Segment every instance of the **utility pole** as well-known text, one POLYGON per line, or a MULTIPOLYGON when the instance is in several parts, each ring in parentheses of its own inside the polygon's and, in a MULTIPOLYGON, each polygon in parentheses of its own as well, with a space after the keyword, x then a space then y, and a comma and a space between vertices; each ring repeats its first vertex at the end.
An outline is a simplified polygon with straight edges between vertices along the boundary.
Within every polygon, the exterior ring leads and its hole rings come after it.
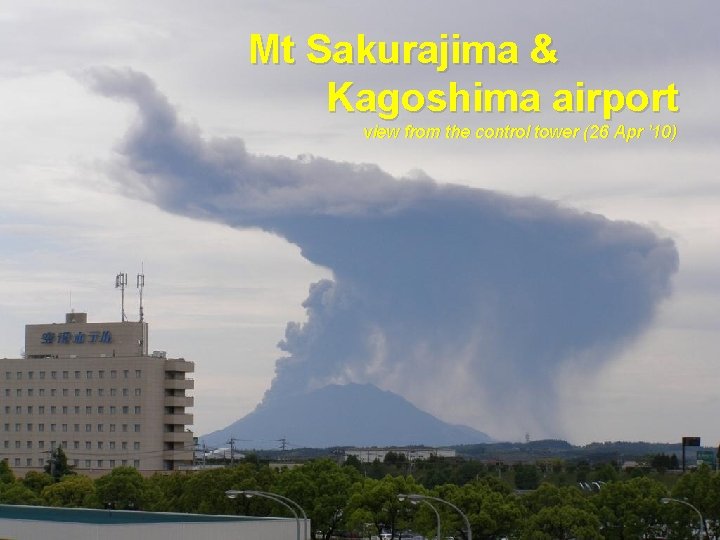
POLYGON ((231 461, 231 465, 234 465, 234 461, 235 443, 236 439, 232 436, 228 442, 230 445, 231 461))

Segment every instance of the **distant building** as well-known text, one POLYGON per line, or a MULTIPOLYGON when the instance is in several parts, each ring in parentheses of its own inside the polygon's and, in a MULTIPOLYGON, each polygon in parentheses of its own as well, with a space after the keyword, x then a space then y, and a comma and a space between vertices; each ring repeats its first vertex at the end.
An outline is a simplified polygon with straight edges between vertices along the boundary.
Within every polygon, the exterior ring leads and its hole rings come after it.
POLYGON ((367 463, 371 463, 376 460, 383 462, 387 454, 391 452, 395 454, 404 456, 408 461, 425 460, 434 457, 438 457, 449 458, 456 457, 456 451, 451 449, 427 448, 355 448, 345 450, 345 460, 350 456, 356 457, 360 462, 367 463))
POLYGON ((25 358, 0 360, 0 459, 5 459, 16 474, 22 475, 30 470, 42 470, 54 448, 61 447, 77 472, 92 475, 105 474, 116 466, 129 465, 146 474, 158 471, 179 469, 192 464, 193 435, 187 428, 194 422, 188 409, 193 406, 193 398, 185 393, 194 388, 194 381, 185 376, 194 371, 194 363, 181 358, 170 359, 160 350, 149 355, 147 349, 148 326, 146 322, 87 323, 87 313, 68 313, 64 323, 26 325, 25 358))

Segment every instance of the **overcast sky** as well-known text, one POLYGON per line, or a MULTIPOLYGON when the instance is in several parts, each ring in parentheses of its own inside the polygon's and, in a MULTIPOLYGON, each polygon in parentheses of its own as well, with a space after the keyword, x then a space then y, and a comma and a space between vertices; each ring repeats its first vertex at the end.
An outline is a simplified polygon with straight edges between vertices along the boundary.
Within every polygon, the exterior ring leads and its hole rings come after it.
MULTIPOLYGON (((122 182, 137 172, 139 157, 161 163, 165 157, 130 152, 142 129, 137 106, 95 90, 87 75, 110 68, 145 74, 202 153, 236 137, 251 156, 296 156, 308 154, 338 162, 375 164, 384 171, 373 177, 412 186, 422 178, 522 197, 538 197, 567 207, 645 226, 659 239, 672 238, 680 260, 677 272, 667 271, 671 283, 597 362, 583 362, 584 351, 556 359, 551 373, 536 377, 538 385, 552 385, 557 402, 549 422, 519 418, 475 395, 482 386, 455 390, 453 377, 440 378, 441 389, 401 384, 390 376, 371 381, 399 393, 446 421, 469 424, 499 438, 559 436, 580 443, 596 440, 678 440, 683 435, 702 435, 704 444, 717 445, 720 435, 714 413, 720 405, 717 353, 720 348, 720 215, 718 111, 714 104, 720 81, 719 7, 715 1, 604 2, 548 1, 509 6, 507 2, 384 2, 340 3, 336 1, 84 2, 7 1, 0 6, 0 85, 0 356, 17 357, 23 346, 24 324, 62 321, 67 310, 88 311, 91 322, 120 318, 120 294, 114 290, 114 275, 123 270, 133 277, 145 263, 145 313, 150 326, 150 347, 196 361, 195 430, 201 434, 223 427, 252 410, 270 387, 287 323, 307 320, 303 304, 314 281, 342 278, 332 259, 307 251, 310 241, 274 222, 192 209, 185 199, 182 210, 160 197, 140 197, 122 182), (381 122, 372 114, 327 113, 326 91, 329 80, 353 80, 359 88, 439 88, 451 81, 497 88, 538 88, 548 104, 552 91, 583 79, 588 87, 621 89, 679 87, 679 113, 617 114, 611 124, 644 127, 660 122, 677 125, 675 142, 644 140, 627 144, 620 141, 409 141, 365 140, 363 127, 461 124, 469 127, 537 124, 576 127, 602 121, 598 115, 553 113, 547 105, 537 114, 405 114, 393 122, 381 122), (456 31, 469 40, 516 41, 521 48, 517 66, 454 66, 441 75, 430 66, 316 66, 303 61, 305 37, 316 32, 351 41, 361 31, 374 39, 425 41, 456 31), (248 59, 250 33, 292 34, 298 44, 298 63, 292 66, 252 66, 248 59), (534 66, 526 56, 537 33, 551 34, 560 59, 555 65, 534 66)), ((524 400, 507 378, 503 380, 508 400, 524 400)), ((134 317, 138 300, 131 290, 126 309, 134 317)), ((329 200, 347 202, 346 194, 331 193, 329 200)), ((243 201, 233 200, 230 210, 247 209, 243 201)), ((383 198, 385 186, 367 196, 383 198)))

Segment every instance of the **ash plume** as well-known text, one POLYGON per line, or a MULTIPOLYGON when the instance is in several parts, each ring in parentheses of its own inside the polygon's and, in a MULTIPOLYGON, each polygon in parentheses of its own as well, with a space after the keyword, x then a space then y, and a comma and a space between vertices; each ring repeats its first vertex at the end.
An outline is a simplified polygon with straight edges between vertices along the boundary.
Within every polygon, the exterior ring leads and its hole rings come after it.
POLYGON ((280 347, 286 354, 277 361, 275 377, 264 402, 315 389, 331 383, 372 383, 401 394, 436 414, 443 408, 453 407, 440 416, 478 419, 478 427, 491 431, 501 423, 523 430, 530 425, 548 434, 556 432, 557 377, 567 363, 579 363, 591 373, 648 325, 659 302, 670 293, 670 281, 679 264, 674 242, 659 237, 643 226, 568 209, 543 199, 513 197, 482 189, 440 184, 429 178, 395 178, 375 166, 337 162, 317 157, 286 158, 250 154, 239 138, 205 138, 197 128, 179 119, 174 108, 146 75, 130 70, 95 69, 88 74, 89 85, 101 94, 130 101, 138 107, 140 117, 122 140, 113 174, 128 195, 151 201, 169 212, 222 222, 233 227, 259 227, 299 246, 305 259, 331 270, 334 278, 312 284, 306 302, 307 322, 289 324, 280 347))

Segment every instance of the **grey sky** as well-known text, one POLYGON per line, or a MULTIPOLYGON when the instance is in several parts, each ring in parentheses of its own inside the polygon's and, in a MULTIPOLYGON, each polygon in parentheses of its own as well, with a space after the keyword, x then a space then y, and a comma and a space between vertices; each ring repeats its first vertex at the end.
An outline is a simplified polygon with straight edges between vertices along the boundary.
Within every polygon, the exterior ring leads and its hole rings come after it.
MULTIPOLYGON (((570 365, 555 376, 564 413, 555 426, 502 425, 496 435, 514 438, 551 432, 579 441, 614 438, 673 440, 689 429, 711 441, 720 438, 711 413, 718 405, 714 368, 720 312, 718 186, 718 112, 712 105, 720 79, 718 35, 714 27, 720 13, 716 2, 537 2, 511 7, 505 2, 453 2, 440 9, 436 2, 366 2, 338 7, 338 2, 103 2, 75 2, 69 7, 46 2, 8 1, 0 9, 0 121, 0 165, 3 195, 0 199, 1 295, 0 355, 17 356, 25 323, 60 320, 72 293, 74 308, 89 311, 91 320, 114 317, 120 312, 111 278, 121 270, 135 273, 144 259, 148 283, 146 294, 152 346, 197 360, 197 429, 203 433, 223 426, 252 409, 270 385, 286 322, 305 320, 302 305, 311 282, 332 277, 328 271, 305 261, 297 248, 273 235, 170 215, 150 204, 122 196, 107 171, 135 114, 132 107, 95 95, 84 87, 82 74, 92 66, 128 67, 147 74, 167 97, 182 119, 210 138, 239 137, 251 155, 317 155, 334 161, 375 164, 396 177, 419 168, 438 181, 556 200, 564 205, 650 226, 659 236, 673 238, 681 259, 672 295, 662 303, 649 328, 621 350, 592 377, 570 365), (367 87, 437 87, 450 80, 513 88, 536 87, 543 92, 583 80, 599 87, 660 87, 674 81, 680 90, 680 112, 674 115, 620 114, 612 124, 644 125, 663 121, 678 124, 679 138, 672 144, 647 140, 631 145, 609 140, 595 145, 553 141, 365 141, 361 129, 378 121, 371 115, 326 112, 326 81, 347 79, 367 87), (299 42, 315 31, 346 39, 361 31, 380 39, 434 39, 442 32, 459 32, 468 38, 528 42, 539 32, 552 34, 560 61, 551 67, 531 65, 459 68, 438 75, 430 66, 399 67, 250 66, 246 43, 251 32, 291 33, 299 42)), ((591 115, 562 115, 546 112, 536 115, 403 115, 395 125, 460 123, 472 126, 534 123, 579 126, 598 120, 591 115)), ((444 394, 405 387, 405 396, 446 420, 467 422, 491 433, 493 420, 452 403, 444 394)))

